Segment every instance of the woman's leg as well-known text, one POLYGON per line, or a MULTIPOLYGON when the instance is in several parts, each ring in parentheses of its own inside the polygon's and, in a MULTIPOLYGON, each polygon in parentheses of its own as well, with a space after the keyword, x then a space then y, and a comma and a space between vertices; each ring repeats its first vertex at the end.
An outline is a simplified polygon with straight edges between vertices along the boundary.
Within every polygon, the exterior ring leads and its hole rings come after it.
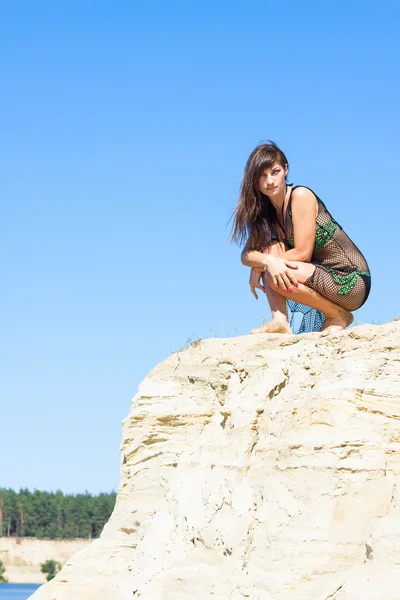
MULTIPOLYGON (((286 298, 269 285, 264 285, 266 294, 272 315, 272 320, 259 328, 251 329, 250 334, 259 333, 292 333, 288 319, 286 303, 286 298)), ((285 244, 274 240, 263 252, 276 256, 280 256, 285 250, 285 244)))
MULTIPOLYGON (((251 332, 254 333, 274 332, 271 327, 274 322, 274 313, 278 319, 283 312, 283 301, 285 304, 285 313, 287 324, 286 302, 286 298, 292 299, 297 302, 315 308, 324 314, 325 318, 321 331, 328 329, 333 330, 340 330, 345 328, 352 323, 353 317, 351 313, 345 309, 335 304, 316 291, 304 285, 304 283, 314 272, 315 266, 309 263, 294 261, 298 267, 295 271, 296 278, 299 283, 298 287, 293 286, 293 292, 286 292, 279 288, 274 287, 271 279, 269 275, 265 274, 263 278, 268 300, 270 304, 271 312, 274 307, 273 317, 273 321, 251 332), (282 297, 279 301, 276 294, 282 297), (274 293, 269 295, 270 291, 274 293), (270 297, 272 302, 271 306, 270 297)), ((281 255, 284 251, 284 247, 280 243, 276 243, 270 248, 270 252, 277 256, 281 255)))

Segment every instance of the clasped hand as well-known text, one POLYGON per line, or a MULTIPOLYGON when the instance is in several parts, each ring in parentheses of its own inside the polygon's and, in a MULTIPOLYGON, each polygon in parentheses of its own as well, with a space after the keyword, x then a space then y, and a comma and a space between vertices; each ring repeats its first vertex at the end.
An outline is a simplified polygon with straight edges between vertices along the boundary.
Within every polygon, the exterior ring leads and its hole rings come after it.
POLYGON ((298 283, 293 271, 299 267, 294 262, 278 257, 271 257, 265 271, 256 268, 252 268, 251 271, 249 283, 251 291, 255 298, 258 299, 256 289, 261 289, 265 294, 265 279, 268 273, 271 279, 272 286, 279 290, 292 292, 293 290, 292 286, 298 287, 298 283), (260 283, 262 279, 262 284, 260 283))
POLYGON ((250 278, 249 281, 250 289, 255 299, 258 299, 258 294, 257 296, 256 288, 262 290, 265 294, 265 288, 263 284, 261 284, 262 279, 263 281, 264 272, 263 270, 255 268, 251 268, 250 278))

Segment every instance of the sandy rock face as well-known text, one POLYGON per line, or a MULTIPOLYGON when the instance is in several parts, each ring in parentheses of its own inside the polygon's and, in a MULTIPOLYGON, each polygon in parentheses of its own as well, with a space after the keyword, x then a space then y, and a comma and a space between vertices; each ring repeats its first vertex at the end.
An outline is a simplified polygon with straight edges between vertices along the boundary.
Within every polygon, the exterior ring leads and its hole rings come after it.
POLYGON ((336 335, 263 335, 201 341, 161 362, 141 384, 123 428, 121 482, 115 510, 100 539, 72 558, 54 580, 31 596, 36 600, 241 600, 400 600, 400 321, 381 326, 359 326, 336 335))

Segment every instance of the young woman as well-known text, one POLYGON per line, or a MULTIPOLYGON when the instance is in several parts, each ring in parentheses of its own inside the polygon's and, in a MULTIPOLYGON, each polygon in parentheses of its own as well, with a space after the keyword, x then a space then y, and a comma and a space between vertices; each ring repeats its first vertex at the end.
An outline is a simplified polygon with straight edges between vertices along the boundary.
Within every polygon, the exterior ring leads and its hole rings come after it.
POLYGON ((354 321, 351 312, 361 307, 368 297, 371 283, 369 268, 363 255, 331 215, 322 201, 309 187, 287 184, 288 162, 284 153, 271 140, 257 146, 248 159, 241 187, 239 201, 235 211, 233 231, 231 241, 241 242, 247 240, 241 255, 242 263, 251 268, 250 289, 257 300, 257 288, 265 292, 272 312, 272 320, 261 327, 254 329, 250 333, 291 333, 287 310, 287 302, 293 315, 298 311, 304 315, 298 332, 322 330, 342 330, 354 321))

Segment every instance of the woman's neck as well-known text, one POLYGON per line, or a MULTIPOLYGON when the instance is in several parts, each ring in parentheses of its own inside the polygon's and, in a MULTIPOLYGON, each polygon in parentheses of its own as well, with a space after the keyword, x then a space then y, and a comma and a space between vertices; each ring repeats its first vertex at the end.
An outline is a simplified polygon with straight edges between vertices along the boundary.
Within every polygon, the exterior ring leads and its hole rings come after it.
POLYGON ((285 204, 286 199, 289 191, 289 189, 287 185, 285 185, 285 188, 280 195, 273 198, 269 197, 268 197, 270 201, 276 210, 280 213, 282 210, 285 204))

